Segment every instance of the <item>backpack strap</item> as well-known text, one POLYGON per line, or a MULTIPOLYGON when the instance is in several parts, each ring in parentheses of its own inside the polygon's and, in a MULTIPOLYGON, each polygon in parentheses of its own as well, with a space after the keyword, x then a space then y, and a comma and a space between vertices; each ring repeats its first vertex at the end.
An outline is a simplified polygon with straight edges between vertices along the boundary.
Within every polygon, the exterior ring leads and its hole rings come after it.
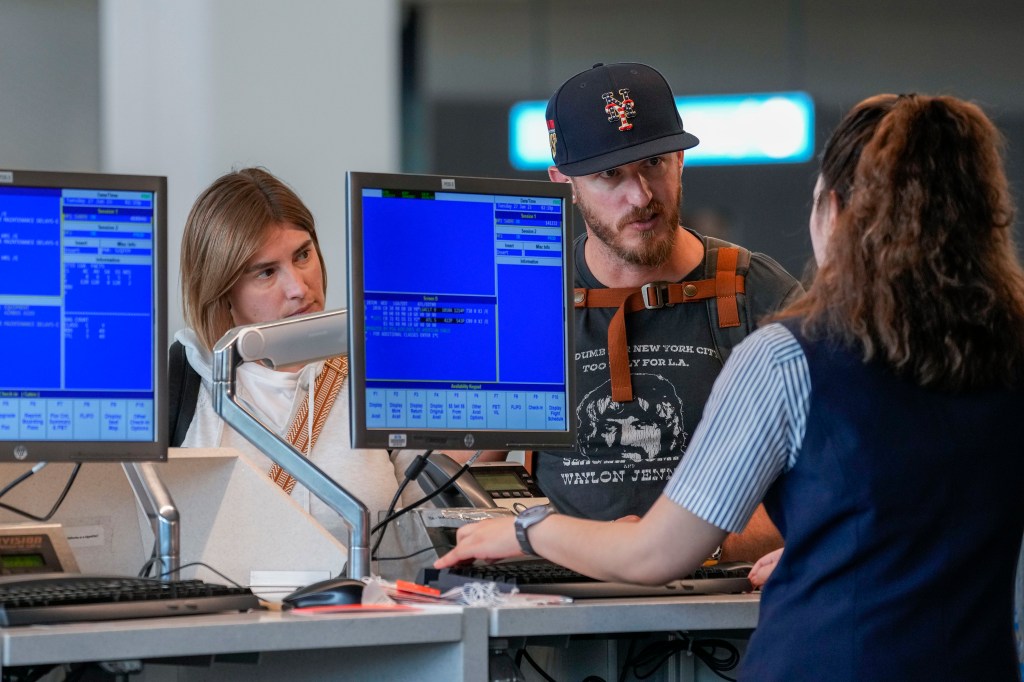
POLYGON ((180 447, 183 441, 194 416, 201 382, 201 377, 189 363, 186 356, 185 348, 180 342, 176 341, 170 346, 168 367, 169 379, 169 397, 168 414, 170 422, 170 447, 180 447))
POLYGON ((617 309, 609 324, 608 337, 608 354, 612 385, 612 399, 619 403, 633 400, 626 333, 625 314, 645 309, 656 309, 707 300, 710 316, 713 310, 712 335, 717 336, 719 328, 741 327, 743 323, 740 311, 739 295, 745 294, 745 278, 750 255, 746 249, 721 241, 708 238, 704 280, 679 282, 652 282, 636 288, 575 289, 574 303, 576 308, 591 307, 613 307, 617 309))
MULTIPOLYGON (((733 348, 753 330, 753 323, 746 302, 745 290, 737 290, 729 305, 723 307, 723 300, 719 298, 713 306, 710 301, 707 308, 710 328, 720 362, 724 363, 733 348)), ((713 237, 705 237, 706 250, 705 267, 705 277, 721 276, 723 269, 730 268, 734 269, 737 279, 746 277, 750 266, 751 252, 744 247, 713 237), (736 254, 735 263, 731 262, 731 252, 736 254)))

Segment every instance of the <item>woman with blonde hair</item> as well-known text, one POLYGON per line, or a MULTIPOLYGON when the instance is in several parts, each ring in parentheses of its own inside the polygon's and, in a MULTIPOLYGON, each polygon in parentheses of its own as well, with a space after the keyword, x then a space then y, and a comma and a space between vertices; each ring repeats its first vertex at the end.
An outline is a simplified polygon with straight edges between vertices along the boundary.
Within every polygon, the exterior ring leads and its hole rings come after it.
MULTIPOLYGON (((181 281, 186 329, 176 333, 171 357, 183 350, 188 364, 201 379, 193 417, 176 424, 178 416, 172 405, 172 444, 188 447, 232 447, 267 473, 276 483, 336 536, 345 541, 348 531, 340 517, 220 419, 212 407, 212 348, 231 327, 323 311, 325 303, 326 273, 312 214, 292 189, 262 168, 247 168, 226 174, 213 182, 196 200, 186 221, 181 250, 181 281)), ((255 363, 242 364, 237 370, 237 394, 263 423, 279 434, 366 505, 375 519, 377 510, 386 509, 398 486, 393 466, 385 450, 351 450, 346 383, 348 363, 343 355, 328 360, 274 370, 255 363)))

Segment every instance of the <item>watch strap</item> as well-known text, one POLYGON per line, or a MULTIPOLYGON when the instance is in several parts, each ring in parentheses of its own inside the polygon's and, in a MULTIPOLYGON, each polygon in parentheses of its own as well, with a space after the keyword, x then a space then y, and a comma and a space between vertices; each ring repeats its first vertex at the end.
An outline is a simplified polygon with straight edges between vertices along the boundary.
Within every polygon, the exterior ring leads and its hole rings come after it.
POLYGON ((537 507, 532 507, 520 513, 515 520, 514 524, 515 534, 521 550, 527 555, 536 556, 537 554, 532 547, 528 537, 528 532, 529 528, 551 515, 555 511, 551 505, 541 505, 537 507))

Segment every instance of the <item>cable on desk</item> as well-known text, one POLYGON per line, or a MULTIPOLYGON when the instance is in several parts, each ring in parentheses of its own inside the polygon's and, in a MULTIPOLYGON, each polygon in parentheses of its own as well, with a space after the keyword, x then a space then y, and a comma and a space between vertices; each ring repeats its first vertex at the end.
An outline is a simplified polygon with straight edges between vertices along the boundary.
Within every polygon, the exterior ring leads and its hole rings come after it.
POLYGON ((44 461, 36 464, 32 467, 21 474, 0 490, 0 498, 1 498, 25 480, 35 474, 47 465, 48 463, 44 461))
POLYGON ((548 682, 556 682, 556 680, 540 667, 540 665, 534 660, 525 647, 523 647, 517 651, 515 658, 516 667, 521 669, 522 667, 521 663, 525 659, 531 666, 542 678, 548 682))
POLYGON ((107 669, 102 662, 86 662, 84 663, 74 663, 65 666, 66 674, 62 682, 129 682, 129 673, 113 672, 107 669))
MULTIPOLYGON (((81 462, 76 462, 61 493, 49 512, 43 516, 39 516, 10 505, 0 502, 0 508, 5 509, 11 512, 38 522, 45 522, 50 520, 59 509, 70 490, 81 468, 81 462)), ((1 497, 45 466, 46 463, 40 463, 21 475, 5 487, 0 493, 1 497)))
POLYGON ((735 646, 723 639, 705 638, 695 638, 679 631, 675 640, 655 642, 647 646, 634 656, 629 653, 624 664, 620 680, 625 679, 626 672, 631 669, 635 679, 645 679, 651 676, 673 657, 680 653, 696 656, 700 660, 717 676, 730 682, 736 682, 734 678, 728 677, 724 673, 735 669, 741 659, 735 646), (725 653, 721 657, 718 653, 720 649, 725 653))
POLYGON ((378 557, 373 560, 380 562, 385 561, 396 561, 405 560, 419 555, 432 550, 437 551, 441 549, 445 549, 449 550, 454 548, 454 545, 446 543, 438 545, 431 545, 406 555, 395 557, 378 557))
POLYGON ((150 577, 157 578, 169 574, 174 571, 165 571, 164 559, 160 556, 160 538, 155 535, 149 559, 143 565, 137 574, 137 577, 150 577), (150 573, 151 569, 155 572, 151 577, 150 573))
POLYGON ((375 533, 379 529, 385 526, 390 522, 429 501, 446 491, 464 474, 479 457, 483 451, 481 450, 475 452, 463 465, 460 469, 443 484, 437 487, 435 490, 411 504, 388 515, 375 526, 371 530, 371 534, 375 533))
MULTIPOLYGON (((381 560, 375 557, 386 531, 386 525, 394 518, 393 514, 404 490, 412 480, 416 478, 424 469, 433 450, 427 450, 416 457, 405 470, 404 479, 398 487, 386 511, 384 520, 371 530, 371 535, 380 531, 370 553, 371 560, 381 560)), ((393 457, 392 452, 388 450, 389 458, 393 457)))
POLYGON ((60 666, 60 664, 36 664, 38 665, 14 666, 4 666, 2 673, 2 682, 34 682, 42 678, 60 666))
MULTIPOLYGON (((247 588, 248 586, 241 585, 216 569, 206 563, 198 561, 194 561, 182 565, 176 570, 180 571, 186 568, 197 566, 203 567, 211 571, 224 580, 239 588, 247 588)), ((156 577, 161 578, 169 575, 175 571, 167 571, 157 575, 156 577)))
POLYGON ((619 675, 618 682, 625 682, 626 677, 628 670, 629 662, 632 660, 637 640, 635 638, 631 638, 629 644, 625 657, 625 661, 619 675))

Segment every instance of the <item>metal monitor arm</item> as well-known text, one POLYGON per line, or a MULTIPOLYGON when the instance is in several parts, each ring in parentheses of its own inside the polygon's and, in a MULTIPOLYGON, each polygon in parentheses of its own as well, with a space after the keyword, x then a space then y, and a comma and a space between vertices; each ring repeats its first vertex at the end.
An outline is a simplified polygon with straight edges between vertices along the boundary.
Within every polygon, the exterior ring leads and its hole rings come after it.
POLYGON ((367 507, 235 400, 236 367, 245 361, 258 360, 273 367, 317 360, 348 352, 347 310, 336 310, 237 327, 230 330, 214 346, 213 371, 213 405, 216 412, 235 430, 338 514, 350 526, 348 576, 359 579, 370 575, 370 559, 369 540, 370 518, 367 507))
POLYGON ((180 515, 171 495, 158 473, 154 462, 123 462, 122 466, 138 503, 150 521, 156 544, 153 559, 159 562, 158 577, 166 581, 178 580, 180 568, 180 515))

